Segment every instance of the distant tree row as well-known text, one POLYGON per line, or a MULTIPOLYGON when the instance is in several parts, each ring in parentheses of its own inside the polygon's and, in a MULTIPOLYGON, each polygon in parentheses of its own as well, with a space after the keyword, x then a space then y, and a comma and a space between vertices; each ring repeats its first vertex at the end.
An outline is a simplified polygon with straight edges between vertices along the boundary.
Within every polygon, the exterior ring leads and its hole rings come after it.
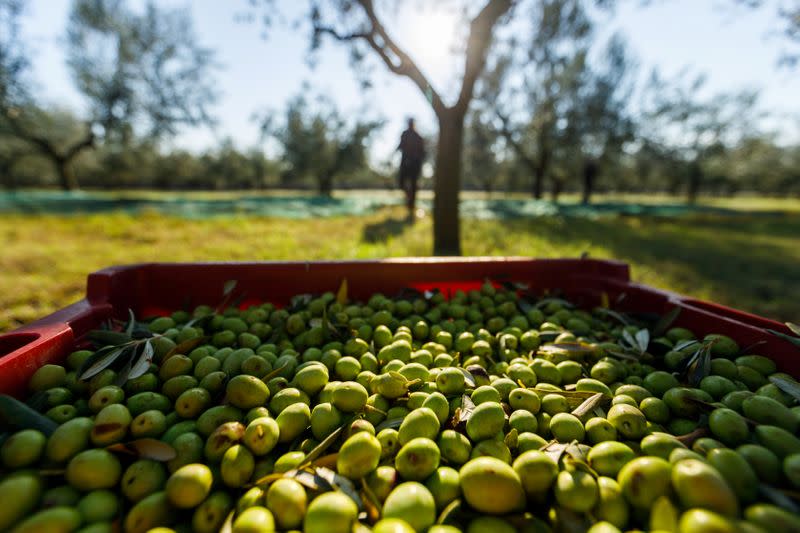
MULTIPOLYGON (((269 159, 260 148, 238 150, 231 140, 224 140, 219 147, 198 154, 180 149, 165 151, 146 141, 135 141, 124 151, 109 150, 102 146, 83 152, 71 162, 73 174, 80 177, 80 187, 88 189, 151 189, 175 191, 204 190, 257 190, 296 189, 329 194, 334 184, 331 180, 321 181, 320 176, 334 176, 336 189, 386 188, 391 186, 392 179, 377 172, 364 163, 346 167, 347 174, 330 173, 326 174, 309 171, 298 172, 282 158, 269 159)), ((50 160, 35 152, 21 150, 11 158, 3 158, 5 145, 0 143, 0 189, 47 188, 60 187, 59 178, 50 160)), ((66 115, 72 119, 71 125, 80 125, 76 118, 66 115)))
MULTIPOLYGON (((183 150, 166 150, 147 140, 134 139, 123 152, 102 145, 82 152, 70 163, 83 188, 187 190, 246 190, 301 189, 326 194, 335 189, 391 188, 397 183, 391 164, 371 165, 366 161, 374 122, 343 127, 339 118, 328 125, 329 114, 312 112, 297 98, 282 115, 264 125, 266 134, 277 142, 277 157, 269 158, 259 146, 241 151, 228 139, 218 147, 199 154, 183 150)), ((776 195, 800 195, 800 146, 781 146, 769 134, 743 135, 730 144, 708 142, 699 153, 660 144, 653 139, 645 139, 607 163, 598 166, 593 192, 696 194, 730 195, 745 192, 776 195)), ((463 190, 528 193, 533 196, 535 156, 518 152, 493 125, 481 123, 481 113, 470 113, 465 138, 463 190)), ((20 142, 6 139, 0 142, 0 188, 60 187, 60 178, 50 159, 20 142)), ((556 200, 559 193, 585 193, 584 167, 558 152, 544 174, 541 197, 556 200)), ((54 110, 39 116, 47 128, 64 136, 64 145, 69 145, 82 134, 83 122, 68 111, 54 110)), ((430 180, 423 180, 422 185, 431 189, 430 180)))

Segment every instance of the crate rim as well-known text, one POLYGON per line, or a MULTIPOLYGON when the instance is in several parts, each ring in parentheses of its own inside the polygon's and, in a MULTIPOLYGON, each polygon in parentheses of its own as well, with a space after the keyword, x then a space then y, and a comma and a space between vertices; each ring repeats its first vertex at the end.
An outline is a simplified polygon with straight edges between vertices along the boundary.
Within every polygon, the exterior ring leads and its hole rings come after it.
MULTIPOLYGON (((438 275, 441 283, 446 284, 447 265, 455 267, 470 265, 475 267, 458 273, 453 279, 454 283, 479 280, 482 276, 474 274, 508 265, 517 270, 510 273, 511 279, 527 265, 548 265, 544 275, 555 276, 560 265, 564 266, 565 281, 586 283, 588 287, 601 286, 613 291, 634 293, 632 297, 659 301, 659 307, 652 312, 666 313, 671 307, 679 307, 690 316, 702 321, 712 321, 750 337, 759 336, 786 358, 799 361, 800 352, 789 341, 772 336, 765 330, 770 329, 789 334, 791 330, 782 323, 747 312, 632 281, 628 263, 619 260, 587 258, 538 258, 519 256, 477 256, 473 257, 403 257, 380 259, 265 261, 153 262, 147 262, 113 265, 88 274, 84 298, 47 316, 0 335, 0 370, 7 365, 22 364, 27 367, 52 360, 54 353, 67 351, 78 337, 119 310, 113 294, 127 282, 140 282, 152 272, 158 277, 159 269, 212 268, 214 276, 220 276, 220 270, 243 268, 256 270, 260 267, 283 267, 281 273, 284 277, 293 267, 305 276, 315 268, 325 270, 329 278, 341 269, 352 268, 388 267, 402 273, 404 267, 414 267, 412 276, 423 274, 426 264, 435 268, 431 281, 434 286, 438 275), (577 269, 581 265, 592 266, 583 271, 577 269)), ((800 375, 800 367, 792 361, 792 365, 800 375)))

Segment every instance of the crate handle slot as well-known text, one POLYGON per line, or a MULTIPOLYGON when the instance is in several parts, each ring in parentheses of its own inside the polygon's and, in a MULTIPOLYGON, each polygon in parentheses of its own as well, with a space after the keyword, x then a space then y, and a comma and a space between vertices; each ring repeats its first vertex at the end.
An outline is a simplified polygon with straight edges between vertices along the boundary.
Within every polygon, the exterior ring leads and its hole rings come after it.
POLYGON ((37 340, 41 337, 41 333, 27 332, 18 332, 0 336, 0 358, 4 357, 37 340))

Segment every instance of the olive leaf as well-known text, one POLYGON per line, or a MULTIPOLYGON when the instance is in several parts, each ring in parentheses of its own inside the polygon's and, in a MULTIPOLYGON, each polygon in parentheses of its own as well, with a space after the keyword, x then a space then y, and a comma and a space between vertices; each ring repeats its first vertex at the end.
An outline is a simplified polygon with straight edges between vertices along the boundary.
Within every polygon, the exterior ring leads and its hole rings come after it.
POLYGON ((518 439, 519 433, 516 428, 512 428, 506 435, 504 439, 504 444, 511 450, 515 450, 518 445, 518 439))
POLYGON ((228 514, 224 522, 219 531, 219 533, 232 533, 233 529, 232 528, 233 523, 236 512, 236 510, 234 507, 228 514))
POLYGON ((86 337, 90 341, 98 348, 106 346, 115 346, 129 342, 133 340, 131 336, 123 332, 101 329, 93 330, 87 333, 86 337))
MULTIPOLYGON (((387 412, 380 409, 374 406, 369 404, 365 404, 363 410, 364 408, 364 412, 376 413, 382 416, 387 416, 387 412)), ((399 398, 402 399, 406 399, 407 401, 407 398, 399 398)))
POLYGON ((123 443, 116 443, 105 447, 108 451, 130 455, 144 459, 149 459, 161 462, 165 462, 174 459, 177 455, 176 450, 168 443, 152 438, 143 438, 123 443))
POLYGON ((646 329, 640 329, 635 335, 635 339, 639 348, 641 353, 645 353, 649 347, 650 339, 650 332, 646 329))
POLYGON ((623 314, 605 307, 600 307, 595 309, 597 313, 614 319, 619 322, 624 326, 631 325, 631 320, 623 314))
POLYGON ((693 431, 684 435, 676 436, 676 439, 685 445, 687 448, 691 448, 694 442, 701 438, 706 437, 710 435, 710 430, 706 427, 699 427, 693 431))
POLYGON ((539 337, 542 342, 552 342, 563 332, 563 328, 562 330, 555 330, 539 331, 539 337))
POLYGON ((342 426, 338 428, 329 435, 313 449, 308 453, 298 468, 302 468, 312 463, 326 451, 339 437, 347 426, 349 426, 352 422, 352 418, 349 418, 342 426))
POLYGON ((685 371, 686 381, 690 386, 695 387, 707 376, 710 374, 711 366, 711 347, 713 341, 701 345, 687 361, 685 365, 685 371))
POLYGON ((154 356, 154 349, 150 340, 148 340, 144 343, 144 347, 138 359, 135 364, 133 364, 127 379, 135 379, 145 374, 149 368, 154 356))
POLYGON ((576 408, 572 411, 572 415, 580 419, 592 412, 608 399, 603 393, 598 392, 585 400, 576 408))
POLYGON ((776 505, 796 515, 800 513, 800 507, 789 497, 779 489, 764 483, 759 483, 758 489, 761 495, 776 505))
POLYGON ((626 347, 632 349, 640 355, 642 355, 646 352, 649 345, 650 337, 650 332, 646 329, 641 329, 637 331, 635 335, 632 335, 626 328, 622 332, 622 337, 627 345, 626 347))
MULTIPOLYGON (((566 455, 573 461, 586 462, 587 458, 582 450, 579 445, 579 441, 574 440, 567 444, 565 451, 566 455)), ((596 476, 596 472, 594 475, 596 476)))
POLYGON ((432 288, 434 289, 425 290, 423 294, 425 299, 429 301, 430 300, 435 296, 441 293, 441 291, 437 288, 432 288))
POLYGON ((606 350, 606 354, 610 356, 618 359, 622 359, 632 361, 639 361, 639 358, 634 355, 626 353, 621 351, 611 350, 606 350))
POLYGON ((751 353, 752 349, 756 347, 767 343, 767 341, 765 340, 761 340, 753 343, 740 350, 739 353, 742 354, 751 353))
POLYGON ((174 355, 181 354, 186 354, 190 352, 195 348, 201 345, 209 340, 209 337, 205 336, 201 336, 185 340, 171 348, 164 356, 162 359, 162 364, 174 355))
POLYGON ((785 324, 793 333, 799 337, 800 337, 800 325, 790 322, 785 322, 785 324))
POLYGON ((449 503, 442 511, 436 520, 436 524, 440 525, 451 524, 457 524, 460 518, 465 515, 465 510, 463 505, 461 499, 456 499, 449 503))
POLYGON ((582 533, 588 531, 590 524, 588 518, 585 514, 580 514, 574 511, 561 506, 554 506, 557 530, 563 533, 582 533))
POLYGON ((149 370, 154 354, 154 349, 149 338, 141 342, 134 342, 126 350, 129 356, 125 358, 125 362, 122 368, 118 372, 115 381, 115 385, 122 387, 128 380, 137 378, 144 374, 149 370))
POLYGON ((375 427, 376 433, 377 433, 384 429, 395 429, 399 428, 402 423, 403 418, 397 418, 393 419, 382 421, 378 426, 375 427))
POLYGON ((323 328, 323 334, 325 341, 334 340, 344 342, 349 339, 350 329, 346 324, 337 326, 330 321, 327 311, 327 308, 323 308, 323 314, 321 324, 323 328))
POLYGON ((781 376, 770 376, 769 380, 780 389, 787 394, 793 397, 795 400, 800 401, 800 384, 793 380, 791 380, 781 376))
POLYGON ((686 401, 695 405, 700 408, 701 411, 709 412, 713 411, 718 408, 713 404, 697 398, 689 396, 685 397, 686 401))
POLYGON ((291 313, 294 313, 303 309, 312 301, 314 295, 308 294, 300 294, 292 297, 290 301, 290 305, 288 306, 287 311, 291 313))
POLYGON ((551 303, 558 303, 563 307, 567 309, 574 309, 574 304, 564 299, 552 297, 544 298, 538 301, 535 305, 536 308, 541 308, 546 306, 551 303))
POLYGON ((288 365, 288 363, 274 369, 262 377, 261 380, 265 383, 269 382, 272 379, 278 376, 288 365))
POLYGON ((322 479, 329 484, 331 488, 342 492, 351 498, 357 505, 359 510, 363 510, 365 506, 354 485, 349 479, 326 467, 316 467, 314 469, 316 476, 322 479))
POLYGON ((787 341, 800 348, 800 336, 797 337, 790 335, 771 329, 766 329, 766 331, 787 341))
POLYGON ((471 418, 476 406, 469 396, 465 394, 462 397, 462 402, 461 407, 457 408, 450 422, 450 427, 464 431, 467 422, 471 418))
POLYGON ((116 374, 114 381, 114 385, 121 387, 127 382, 133 364, 133 360, 137 357, 136 354, 139 348, 138 344, 131 349, 133 353, 128 357, 124 358, 125 362, 116 374))
POLYGON ((132 309, 128 307, 128 320, 121 325, 123 331, 117 331, 113 330, 113 321, 110 328, 97 330, 90 332, 87 336, 91 339, 96 338, 99 344, 122 344, 131 340, 152 337, 153 334, 147 325, 137 320, 132 309))
POLYGON ((663 337, 659 337, 652 340, 650 344, 649 352, 653 354, 653 355, 662 356, 673 349, 673 343, 668 339, 663 337))
POLYGON ((523 291, 527 291, 531 288, 530 284, 523 282, 516 281, 502 280, 497 283, 510 292, 523 291))
POLYGON ((129 317, 129 321, 124 329, 125 334, 132 338, 134 330, 136 326, 136 321, 134 313, 132 309, 128 308, 129 317))
POLYGON ((48 477, 52 476, 53 477, 60 477, 66 474, 66 468, 44 468, 37 470, 37 473, 42 476, 48 477))
POLYGON ((374 523, 379 519, 382 513, 382 506, 380 501, 366 482, 365 478, 361 478, 361 492, 363 496, 362 500, 363 500, 369 521, 374 523))
POLYGON ((48 391, 38 391, 28 398, 24 403, 38 412, 44 412, 48 408, 49 404, 48 399, 49 395, 48 391))
MULTIPOLYGON (((466 366, 466 370, 475 382, 475 376, 483 378, 488 381, 489 379, 488 373, 486 371, 482 366, 478 365, 471 365, 467 367, 466 366)), ((478 383, 474 383, 473 386, 477 384, 478 383)))
POLYGON ((317 467, 322 467, 335 468, 338 460, 339 452, 333 453, 320 457, 313 462, 310 466, 317 467))
POLYGON ((404 287, 399 290, 397 294, 396 299, 403 299, 410 300, 415 299, 424 298, 424 294, 420 290, 413 287, 404 287))
POLYGON ((699 341, 695 340, 684 340, 674 345, 672 348, 673 351, 680 351, 696 344, 700 344, 699 341))
POLYGON ((24 403, 10 396, 4 394, 0 394, 0 427, 6 428, 27 429, 35 429, 41 432, 46 436, 50 436, 58 426, 56 422, 36 411, 24 403))
POLYGON ((455 367, 461 371, 465 378, 465 381, 468 388, 473 388, 477 385, 474 377, 471 372, 466 369, 462 367, 455 367))
POLYGON ((80 380, 87 380, 99 373, 113 364, 120 357, 133 345, 133 340, 132 342, 117 346, 107 346, 100 349, 86 359, 82 365, 78 369, 77 374, 80 380))
POLYGON ((268 485, 279 479, 286 478, 290 478, 294 479, 303 485, 313 490, 320 490, 314 481, 313 483, 314 473, 304 470, 290 470, 285 472, 268 474, 256 480, 252 483, 243 487, 248 488, 255 486, 259 486, 268 485))
POLYGON ((568 443, 560 443, 554 440, 541 447, 540 450, 550 457, 556 464, 559 464, 561 458, 566 451, 569 445, 568 443))
POLYGON ((223 285, 223 292, 222 290, 223 297, 227 296, 235 289, 238 284, 238 280, 227 280, 223 285))
POLYGON ((557 343, 555 344, 547 344, 540 347, 537 351, 537 355, 570 355, 578 357, 594 354, 595 348, 591 345, 580 343, 557 343))
POLYGON ((523 298, 519 298, 517 301, 517 305, 519 309, 523 314, 527 315, 527 313, 531 311, 534 307, 527 299, 523 298))
POLYGON ((584 455, 577 446, 572 445, 567 448, 564 458, 565 463, 567 463, 575 470, 584 472, 596 479, 600 477, 599 473, 592 468, 588 463, 584 455))
POLYGON ((561 390, 555 391, 550 388, 541 388, 538 384, 531 389, 542 395, 550 394, 554 392, 567 399, 568 403, 572 402, 576 407, 585 400, 597 394, 596 392, 589 391, 561 390))
POLYGON ((652 332, 653 336, 656 337, 662 336, 666 332, 679 316, 681 312, 681 307, 675 306, 670 311, 663 315, 654 326, 652 332))
POLYGON ((285 321, 281 321, 274 329, 272 333, 266 343, 276 343, 285 337, 285 321))
POLYGON ((344 278, 341 283, 337 291, 336 296, 336 302, 343 306, 348 302, 348 283, 347 278, 344 278))

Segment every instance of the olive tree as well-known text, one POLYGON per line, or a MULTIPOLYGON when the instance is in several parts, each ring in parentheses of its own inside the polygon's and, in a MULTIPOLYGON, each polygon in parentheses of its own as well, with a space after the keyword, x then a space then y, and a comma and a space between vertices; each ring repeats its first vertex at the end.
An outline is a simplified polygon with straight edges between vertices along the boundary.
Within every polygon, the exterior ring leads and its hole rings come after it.
POLYGON ((262 136, 273 138, 278 142, 286 167, 282 177, 284 184, 310 177, 316 181, 318 191, 321 195, 330 196, 333 191, 335 178, 367 167, 368 144, 373 133, 382 127, 382 121, 360 118, 355 121, 347 121, 331 101, 325 98, 319 98, 313 111, 304 96, 300 95, 291 99, 285 111, 285 117, 280 121, 273 121, 273 115, 268 113, 260 119, 262 136))
MULTIPOLYGON (((388 71, 411 81, 428 101, 438 122, 437 150, 434 166, 434 192, 433 213, 434 253, 438 255, 460 255, 459 194, 461 186, 465 120, 474 92, 476 83, 484 68, 497 26, 508 23, 515 4, 520 3, 513 0, 486 0, 475 2, 449 0, 436 3, 463 15, 465 40, 460 52, 463 69, 454 97, 448 98, 434 86, 405 48, 392 35, 392 22, 401 3, 379 0, 308 0, 307 20, 310 24, 312 49, 318 48, 326 38, 348 45, 355 63, 361 63, 367 58, 377 59, 388 71)), ((266 18, 271 19, 278 8, 275 0, 250 0, 256 4, 265 3, 266 18)), ((405 2, 401 5, 406 8, 418 8, 421 2, 405 2)))
POLYGON ((81 135, 65 136, 50 125, 47 114, 36 101, 29 81, 24 76, 28 60, 20 46, 17 31, 19 14, 24 6, 23 0, 0 0, 0 91, 0 132, 19 140, 52 162, 58 174, 61 187, 66 190, 77 188, 78 182, 71 168, 72 162, 80 153, 102 142, 107 149, 117 145, 120 151, 128 149, 137 130, 153 139, 174 135, 181 126, 195 126, 213 123, 207 108, 215 101, 212 52, 197 43, 188 10, 161 9, 150 1, 141 12, 132 10, 125 0, 74 0, 67 27, 67 62, 76 85, 88 104, 89 112, 84 119, 81 135))

